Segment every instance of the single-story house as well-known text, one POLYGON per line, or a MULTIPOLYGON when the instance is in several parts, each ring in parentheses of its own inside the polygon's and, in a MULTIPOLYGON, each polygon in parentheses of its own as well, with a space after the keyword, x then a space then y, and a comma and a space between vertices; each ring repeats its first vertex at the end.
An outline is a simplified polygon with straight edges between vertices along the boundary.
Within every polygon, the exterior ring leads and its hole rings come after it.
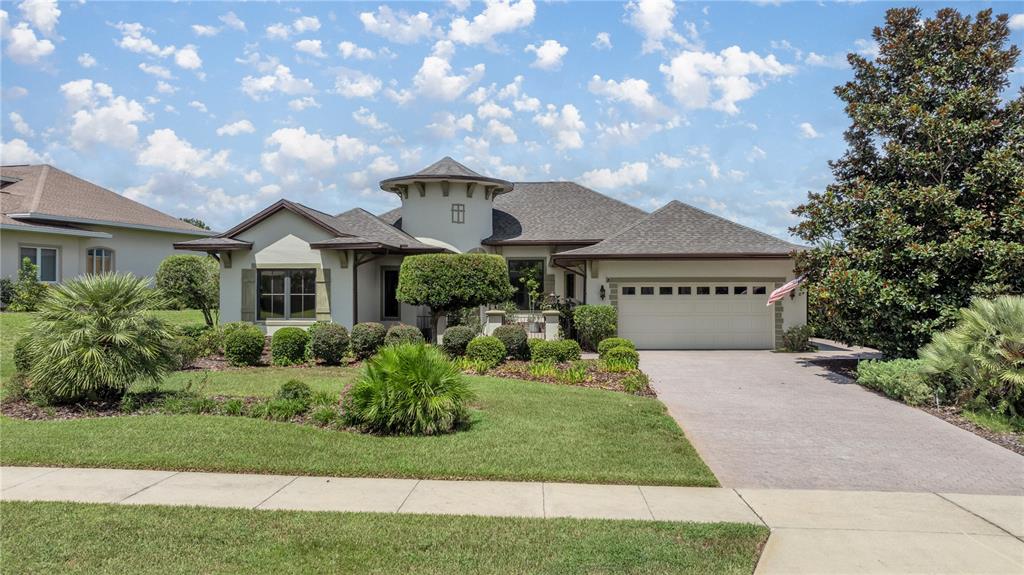
POLYGON ((38 266, 39 280, 53 284, 83 274, 107 272, 127 272, 142 277, 152 276, 163 259, 176 252, 173 243, 208 236, 212 233, 46 164, 0 166, 0 276, 16 279, 22 259, 27 257, 38 266))
POLYGON ((793 253, 801 247, 674 200, 651 214, 572 182, 512 182, 482 175, 447 157, 418 172, 381 181, 380 189, 399 196, 401 207, 378 216, 358 208, 334 216, 285 199, 277 202, 219 236, 176 243, 180 249, 203 250, 216 255, 221 261, 221 321, 251 321, 271 332, 285 325, 305 326, 317 320, 331 320, 349 327, 362 321, 402 322, 425 327, 428 311, 396 301, 399 266, 406 255, 441 251, 496 253, 506 258, 519 309, 528 309, 535 303, 521 278, 534 276, 544 292, 586 303, 614 305, 619 313, 619 334, 648 349, 697 348, 774 348, 783 329, 806 323, 806 295, 800 292, 772 306, 766 305, 769 292, 794 278, 793 253))

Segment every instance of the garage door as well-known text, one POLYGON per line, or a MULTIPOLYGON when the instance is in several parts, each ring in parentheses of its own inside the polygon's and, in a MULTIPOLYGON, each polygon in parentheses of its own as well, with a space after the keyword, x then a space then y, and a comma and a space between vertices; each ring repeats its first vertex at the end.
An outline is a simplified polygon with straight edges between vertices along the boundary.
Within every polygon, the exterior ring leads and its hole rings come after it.
POLYGON ((634 283, 625 282, 618 285, 619 335, 633 340, 640 349, 770 349, 774 347, 774 309, 766 306, 767 295, 771 290, 768 283, 691 282, 660 283, 656 282, 634 283))

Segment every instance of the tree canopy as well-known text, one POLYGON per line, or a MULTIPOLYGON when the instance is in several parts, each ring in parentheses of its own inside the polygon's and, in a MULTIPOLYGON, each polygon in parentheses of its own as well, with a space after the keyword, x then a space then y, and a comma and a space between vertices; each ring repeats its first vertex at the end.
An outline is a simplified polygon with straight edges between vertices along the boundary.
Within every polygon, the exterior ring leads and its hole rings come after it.
POLYGON ((162 261, 156 273, 156 285, 167 297, 175 300, 185 307, 201 310, 207 325, 214 325, 213 314, 219 307, 219 266, 216 260, 210 257, 194 255, 172 255, 162 261))
POLYGON ((820 335, 877 348, 891 356, 911 356, 938 330, 948 328, 973 297, 1024 292, 1024 92, 1007 93, 1008 77, 1019 57, 1018 47, 1008 44, 1008 17, 983 10, 972 18, 947 7, 925 20, 917 7, 888 10, 885 25, 873 30, 880 54, 873 60, 850 53, 854 79, 834 89, 852 122, 844 135, 849 148, 841 158, 830 163, 835 181, 822 192, 814 192, 793 212, 803 219, 792 231, 815 247, 798 255, 798 268, 808 274, 811 318, 820 335))

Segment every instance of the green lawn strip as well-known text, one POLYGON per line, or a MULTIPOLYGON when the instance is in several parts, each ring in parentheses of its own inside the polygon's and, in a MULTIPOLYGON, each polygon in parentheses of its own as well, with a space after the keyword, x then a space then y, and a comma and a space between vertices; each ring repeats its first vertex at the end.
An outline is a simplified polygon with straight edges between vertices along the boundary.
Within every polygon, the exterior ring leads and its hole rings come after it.
MULTIPOLYGON (((165 390, 179 390, 187 388, 193 391, 209 396, 248 396, 269 397, 277 392, 281 384, 292 379, 296 379, 307 383, 313 391, 322 391, 340 394, 346 384, 353 380, 358 374, 359 369, 344 367, 273 367, 234 368, 218 371, 189 370, 175 372, 169 375, 159 387, 165 390)), ((134 390, 142 390, 148 387, 146 383, 139 383, 134 390)))
MULTIPOLYGON (((614 392, 522 381, 475 377, 471 379, 476 393, 470 429, 452 434, 429 437, 386 437, 239 417, 199 415, 154 415, 47 421, 29 421, 0 418, 0 434, 3 438, 2 465, 139 468, 313 475, 489 479, 599 483, 716 486, 718 482, 658 400, 614 392)), ((210 382, 229 381, 224 389, 238 389, 237 372, 212 372, 210 382)), ((273 394, 279 382, 261 389, 261 394, 273 394)), ((204 393, 216 395, 217 383, 209 383, 204 393)))
POLYGON ((396 573, 417 574, 484 573, 654 573, 751 574, 769 530, 753 525, 562 519, 542 519, 218 509, 188 507, 132 506, 43 502, 5 502, 0 504, 5 573, 396 573))

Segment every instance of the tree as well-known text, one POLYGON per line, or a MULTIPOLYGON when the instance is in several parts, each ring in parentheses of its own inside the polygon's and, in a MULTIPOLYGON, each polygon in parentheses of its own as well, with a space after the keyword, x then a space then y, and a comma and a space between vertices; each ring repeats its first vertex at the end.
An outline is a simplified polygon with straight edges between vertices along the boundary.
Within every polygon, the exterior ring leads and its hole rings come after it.
POLYGON ((196 218, 187 217, 178 218, 182 221, 193 225, 201 229, 205 230, 209 230, 211 229, 203 220, 196 218))
POLYGON ((9 310, 13 311, 28 312, 35 311, 47 293, 47 285, 38 279, 38 266, 32 263, 30 259, 26 257, 22 259, 18 274, 18 278, 13 287, 13 292, 9 310))
POLYGON ((432 332, 436 342, 439 317, 446 313, 464 308, 504 302, 512 296, 514 290, 509 280, 507 264, 501 256, 485 254, 427 254, 406 257, 401 265, 397 295, 399 301, 413 305, 423 305, 431 308, 432 332))
POLYGON ((156 273, 156 285, 166 297, 176 300, 186 307, 201 310, 207 325, 214 325, 213 314, 219 307, 219 266, 214 258, 195 255, 172 255, 163 260, 156 273))
POLYGON ((852 122, 844 135, 849 147, 843 157, 830 163, 835 182, 793 211, 803 219, 792 231, 816 247, 798 255, 797 267, 809 277, 809 303, 818 335, 878 348, 887 355, 909 357, 937 331, 949 327, 973 297, 1024 292, 1024 91, 1002 97, 1020 52, 1016 46, 1007 46, 1007 17, 984 10, 973 19, 948 8, 925 20, 917 8, 889 9, 884 26, 873 30, 880 54, 873 62, 854 53, 848 56, 855 78, 835 90, 852 122))

